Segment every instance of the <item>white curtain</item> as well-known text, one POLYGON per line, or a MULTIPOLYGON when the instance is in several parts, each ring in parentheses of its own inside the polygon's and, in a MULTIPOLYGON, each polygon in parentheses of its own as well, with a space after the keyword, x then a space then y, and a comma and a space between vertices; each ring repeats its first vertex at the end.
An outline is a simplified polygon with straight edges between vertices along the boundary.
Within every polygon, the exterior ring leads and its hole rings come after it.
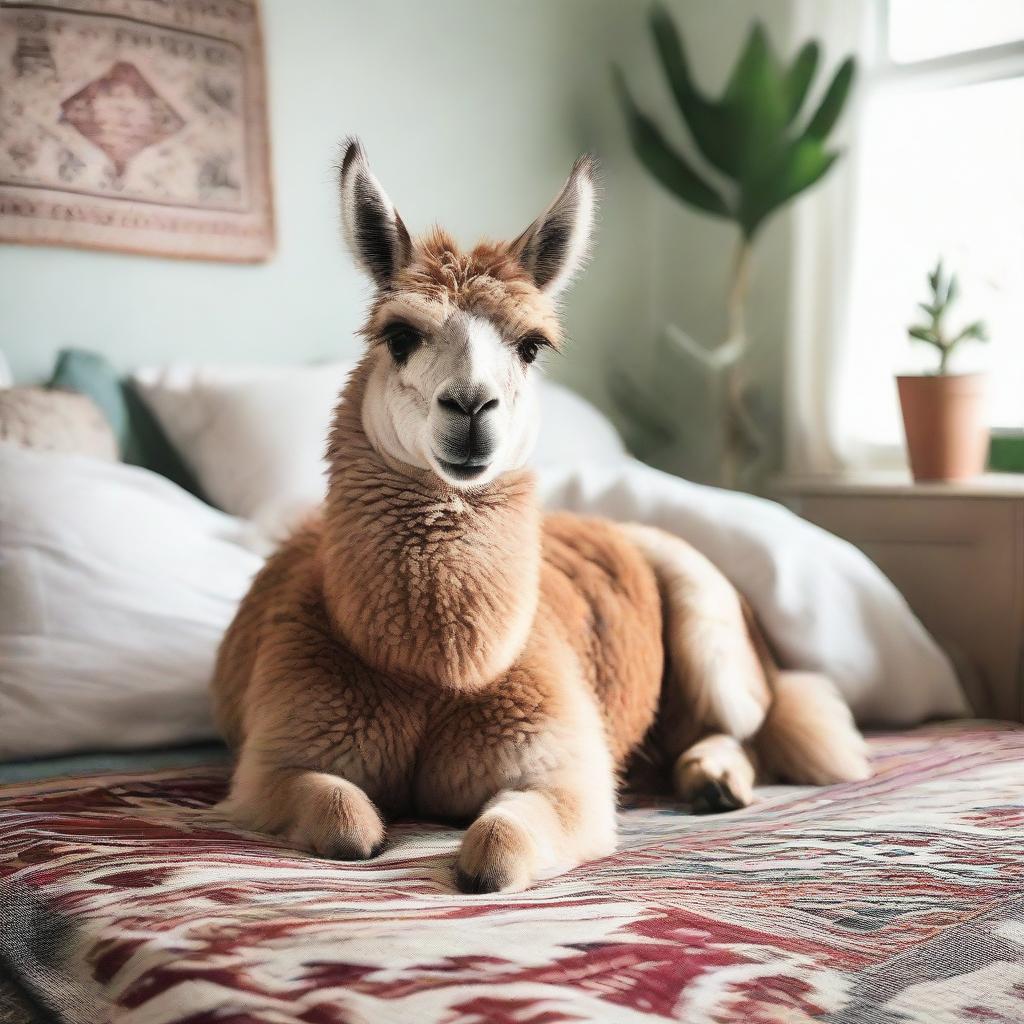
POLYGON ((792 475, 835 473, 850 462, 836 417, 838 377, 841 368, 850 280, 857 191, 856 140, 861 111, 860 97, 875 47, 874 42, 880 16, 880 0, 794 0, 792 51, 812 37, 822 42, 823 56, 817 92, 808 101, 814 103, 841 59, 853 52, 859 59, 859 82, 832 142, 845 152, 822 185, 796 201, 793 211, 793 249, 785 404, 785 471, 792 475))

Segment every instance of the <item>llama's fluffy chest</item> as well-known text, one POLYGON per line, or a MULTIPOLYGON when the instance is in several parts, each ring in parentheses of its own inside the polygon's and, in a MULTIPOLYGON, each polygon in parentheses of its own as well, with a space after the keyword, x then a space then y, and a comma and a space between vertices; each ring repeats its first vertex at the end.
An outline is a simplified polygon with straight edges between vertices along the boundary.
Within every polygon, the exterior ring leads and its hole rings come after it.
POLYGON ((469 689, 505 670, 526 640, 536 603, 539 562, 539 518, 529 479, 510 479, 504 488, 469 500, 458 494, 415 493, 407 482, 372 488, 358 504, 347 498, 325 521, 323 591, 333 627, 363 661, 395 674, 432 681, 442 688, 469 689))
POLYGON ((387 686, 372 693, 361 688, 367 677, 327 680, 307 686, 301 712, 294 714, 288 728, 293 746, 307 767, 340 775, 359 786, 374 802, 391 814, 415 814, 454 820, 470 817, 502 788, 513 787, 550 766, 546 753, 548 733, 558 725, 557 701, 522 674, 513 672, 509 688, 479 696, 453 695, 438 698, 387 686))
POLYGON ((346 668, 315 680, 308 676, 301 709, 294 709, 286 729, 301 742, 308 767, 337 774, 354 783, 390 814, 411 814, 454 820, 472 817, 487 800, 502 789, 516 787, 552 768, 555 745, 549 741, 566 723, 564 687, 590 699, 568 652, 560 657, 553 651, 551 671, 537 665, 533 654, 509 672, 498 687, 479 694, 427 693, 415 685, 399 687, 368 669, 350 664, 351 655, 338 651, 334 662, 346 668))
MULTIPOLYGON (((580 722, 592 719, 595 742, 607 742, 612 759, 620 765, 652 725, 657 708, 663 664, 660 597, 648 565, 613 524, 555 515, 545 521, 538 604, 525 644, 510 668, 483 689, 456 690, 437 681, 397 676, 357 655, 335 632, 325 604, 314 536, 298 537, 269 563, 225 644, 225 660, 252 672, 245 709, 245 734, 259 737, 259 746, 284 763, 339 775, 363 789, 387 814, 416 814, 449 819, 468 818, 501 789, 519 788, 559 767, 558 760, 589 759, 593 752, 580 751, 572 733, 585 734, 580 722)), ((366 603, 379 583, 366 579, 366 603)))
MULTIPOLYGON (((331 769, 354 782, 395 813, 412 813, 451 819, 470 817, 499 790, 527 785, 531 778, 549 773, 566 748, 563 733, 578 727, 580 716, 596 708, 614 760, 621 765, 649 729, 656 715, 663 667, 660 600, 654 579, 646 564, 612 524, 557 515, 546 522, 540 601, 528 641, 512 667, 483 692, 458 692, 424 683, 398 688, 382 674, 349 666, 338 673, 333 684, 355 691, 347 700, 353 710, 334 732, 331 769)), ((352 657, 339 646, 336 664, 352 657)), ((337 697, 328 713, 337 714, 337 697)))

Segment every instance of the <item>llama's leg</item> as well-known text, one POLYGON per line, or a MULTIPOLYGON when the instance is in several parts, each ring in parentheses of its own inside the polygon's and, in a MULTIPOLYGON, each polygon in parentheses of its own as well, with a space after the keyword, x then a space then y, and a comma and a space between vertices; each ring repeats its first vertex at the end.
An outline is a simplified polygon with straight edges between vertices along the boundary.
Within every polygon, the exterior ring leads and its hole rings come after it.
POLYGON ((530 645, 490 696, 474 703, 474 717, 469 720, 477 742, 466 749, 478 766, 475 775, 490 782, 485 790, 476 790, 478 815, 466 832, 457 857, 456 878, 460 890, 475 893, 521 890, 537 880, 614 852, 616 837, 616 770, 598 707, 570 646, 536 628, 530 645))
POLYGON ((502 791, 490 801, 467 831, 458 855, 456 873, 458 887, 464 892, 481 893, 522 890, 540 877, 567 870, 585 861, 610 854, 615 848, 614 789, 610 778, 601 793, 591 784, 587 790, 561 787, 502 791))
POLYGON ((754 799, 755 768, 745 747, 734 737, 721 733, 716 733, 706 736, 681 754, 674 765, 673 780, 676 793, 700 813, 726 811, 748 806, 754 799))
POLYGON ((753 742, 761 766, 769 777, 792 783, 822 785, 863 780, 871 775, 867 746, 854 721, 851 711, 830 679, 818 673, 784 671, 778 673, 774 683, 774 699, 766 720, 753 742))
POLYGON ((379 852, 384 840, 384 824, 378 810, 361 788, 342 778, 322 772, 260 764, 243 750, 228 799, 220 807, 235 824, 249 829, 281 834, 290 842, 320 856, 344 860, 367 859, 379 852))
POLYGON ((767 652, 761 650, 759 637, 740 596, 726 577, 704 556, 678 538, 651 527, 628 524, 622 528, 655 570, 663 598, 668 669, 666 683, 674 691, 668 695, 683 719, 670 727, 681 735, 672 755, 687 747, 697 736, 718 731, 745 741, 760 729, 771 701, 767 652))

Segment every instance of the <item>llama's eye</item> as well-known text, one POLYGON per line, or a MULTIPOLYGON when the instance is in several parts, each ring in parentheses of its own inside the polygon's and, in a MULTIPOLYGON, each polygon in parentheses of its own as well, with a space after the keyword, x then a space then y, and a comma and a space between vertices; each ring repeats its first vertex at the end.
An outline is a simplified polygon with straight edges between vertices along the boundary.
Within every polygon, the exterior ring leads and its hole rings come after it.
POLYGON ((525 364, 530 364, 534 362, 540 350, 547 342, 543 336, 534 333, 526 335, 521 338, 517 344, 517 350, 520 357, 525 364))
POLYGON ((399 364, 403 364, 420 344, 422 337, 416 329, 407 324, 401 323, 395 323, 386 328, 383 333, 386 344, 393 359, 399 364))

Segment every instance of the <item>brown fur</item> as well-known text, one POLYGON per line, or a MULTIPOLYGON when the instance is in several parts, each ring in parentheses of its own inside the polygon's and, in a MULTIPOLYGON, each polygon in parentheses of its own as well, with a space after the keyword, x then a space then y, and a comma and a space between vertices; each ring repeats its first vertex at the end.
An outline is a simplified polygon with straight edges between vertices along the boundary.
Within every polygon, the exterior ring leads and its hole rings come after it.
POLYGON ((441 326, 452 307, 479 315, 495 323, 503 334, 515 338, 536 330, 543 334, 554 348, 559 348, 563 340, 562 329, 553 303, 536 288, 507 245, 488 242, 478 245, 470 253, 463 253, 448 233, 436 228, 424 238, 416 241, 414 261, 396 273, 392 287, 377 294, 362 333, 372 342, 381 323, 398 311, 414 322, 424 321, 427 328, 441 326))
POLYGON ((530 474, 510 474, 487 488, 465 494, 443 488, 429 473, 400 472, 385 466, 366 442, 356 417, 366 365, 355 371, 339 407, 331 444, 333 472, 325 514, 289 540, 258 575, 221 647, 214 685, 220 728, 235 746, 257 732, 263 751, 299 739, 306 768, 331 772, 355 748, 362 768, 343 772, 392 813, 430 813, 459 818, 473 814, 492 792, 474 781, 486 767, 477 756, 493 746, 524 744, 560 706, 558 666, 580 677, 602 710, 615 761, 621 766, 655 718, 663 668, 660 600, 653 570, 612 524, 563 514, 540 518, 530 474), (413 768, 432 788, 465 785, 475 793, 446 808, 430 795, 414 793, 413 768))
MULTIPOLYGON (((770 713, 772 669, 749 628, 738 595, 712 566, 677 539, 649 530, 567 515, 541 516, 530 473, 515 470, 475 489, 456 490, 430 472, 395 463, 370 444, 360 418, 368 377, 387 351, 374 343, 341 394, 329 443, 329 491, 322 517, 311 520, 270 559, 246 596, 221 646, 213 687, 218 722, 239 756, 227 812, 243 825, 280 833, 322 856, 367 857, 382 846, 386 818, 411 814, 471 823, 458 857, 458 884, 468 891, 522 888, 538 877, 613 850, 615 778, 648 737, 656 736, 682 796, 707 810, 741 806, 752 800, 753 768, 747 747, 768 715, 773 734, 789 737, 791 716, 770 713)), ((552 307, 503 246, 483 246, 464 256, 445 235, 436 232, 414 247, 414 258, 377 297, 365 329, 370 339, 390 309, 440 322, 453 305, 508 325, 512 336, 528 328, 561 339, 552 307)), ((863 756, 854 752, 837 774, 861 771, 863 756)), ((804 738, 815 736, 813 716, 795 726, 804 738)), ((814 762, 815 773, 827 777, 828 754, 814 762)), ((842 746, 850 723, 843 721, 832 738, 842 746)))
POLYGON ((360 420, 365 380, 375 355, 371 354, 354 373, 338 410, 329 445, 330 481, 321 551, 325 566, 323 591, 334 630, 364 662, 383 670, 460 689, 477 689, 509 667, 523 643, 536 606, 539 565, 540 518, 529 474, 509 474, 497 485, 471 495, 440 487, 431 472, 386 467, 365 437, 360 420))

